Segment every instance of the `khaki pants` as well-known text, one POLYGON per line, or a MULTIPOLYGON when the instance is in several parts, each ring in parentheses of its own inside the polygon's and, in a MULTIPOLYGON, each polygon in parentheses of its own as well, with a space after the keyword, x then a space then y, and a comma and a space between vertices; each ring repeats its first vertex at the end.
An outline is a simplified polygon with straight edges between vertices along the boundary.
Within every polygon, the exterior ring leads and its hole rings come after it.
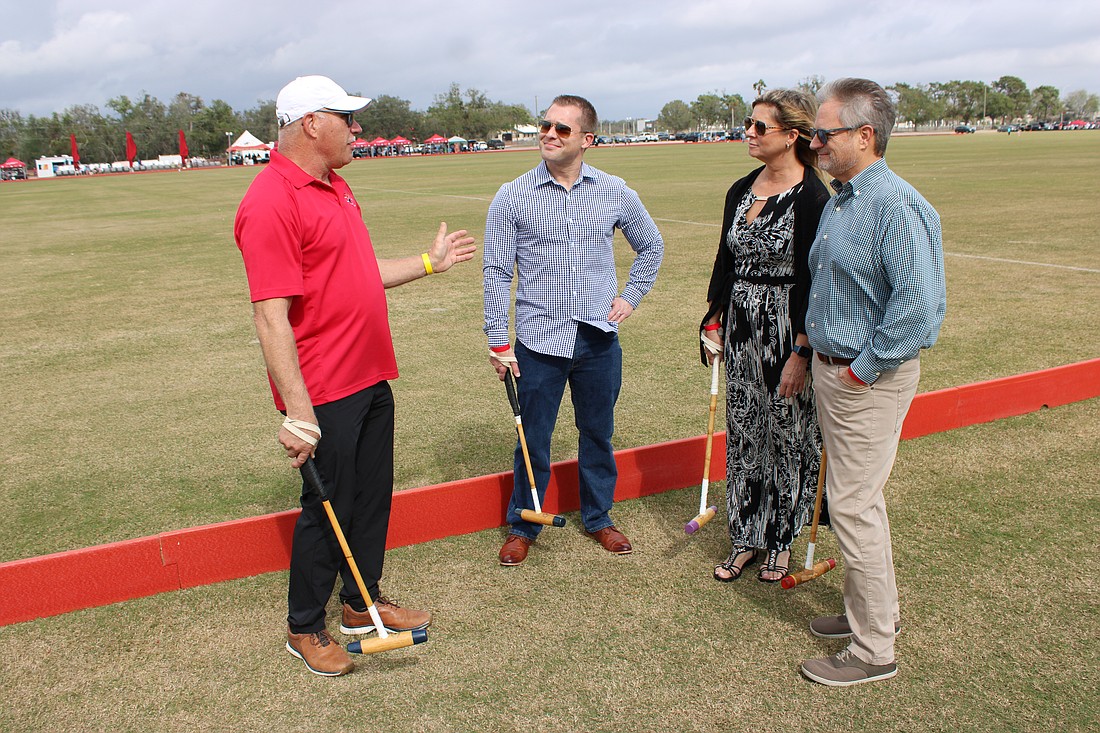
POLYGON ((894 462, 902 425, 917 388, 920 374, 919 357, 903 363, 895 370, 883 373, 872 387, 855 390, 841 382, 838 375, 848 367, 828 365, 814 357, 812 371, 820 427, 828 459, 826 487, 831 521, 845 565, 844 596, 845 612, 853 633, 849 650, 866 663, 880 665, 894 662, 894 624, 899 618, 898 595, 895 581, 890 532, 883 491, 894 462))

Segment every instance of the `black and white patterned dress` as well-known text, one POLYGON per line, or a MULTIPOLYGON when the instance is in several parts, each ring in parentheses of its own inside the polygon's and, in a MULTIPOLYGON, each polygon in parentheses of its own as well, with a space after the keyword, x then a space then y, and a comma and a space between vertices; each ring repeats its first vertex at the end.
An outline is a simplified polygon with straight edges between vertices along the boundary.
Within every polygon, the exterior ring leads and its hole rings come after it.
POLYGON ((820 433, 807 369, 807 385, 795 398, 781 398, 778 393, 782 370, 791 353, 796 334, 791 327, 790 292, 794 284, 794 236, 795 202, 804 184, 800 183, 785 192, 767 199, 757 217, 749 224, 745 215, 757 199, 749 187, 738 204, 725 241, 735 265, 726 321, 724 353, 727 383, 727 507, 731 544, 780 551, 787 550, 812 513, 820 458, 820 433))

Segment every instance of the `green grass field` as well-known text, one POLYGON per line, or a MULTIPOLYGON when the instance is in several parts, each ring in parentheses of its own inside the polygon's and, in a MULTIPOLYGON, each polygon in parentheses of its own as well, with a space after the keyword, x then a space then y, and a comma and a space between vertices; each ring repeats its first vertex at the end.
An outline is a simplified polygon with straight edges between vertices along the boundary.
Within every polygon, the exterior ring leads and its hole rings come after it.
MULTIPOLYGON (((1097 727, 1098 561, 1090 540, 1098 516, 1094 475, 1100 456, 1100 403, 1093 401, 903 443, 889 496, 906 631, 899 640, 899 678, 853 691, 824 690, 799 679, 798 661, 837 649, 807 635, 809 617, 839 608, 841 571, 789 593, 748 580, 727 586, 710 581, 710 568, 728 549, 720 519, 689 542, 680 528, 697 503, 697 476, 685 476, 685 489, 619 505, 615 518, 639 548, 632 558, 608 558, 573 528, 545 536, 524 567, 503 571, 494 560, 503 532, 494 530, 388 553, 386 593, 437 613, 430 644, 361 660, 358 673, 339 680, 315 679, 282 650, 285 572, 0 628, 1 730, 315 730, 715 730, 1088 730, 1097 727)), ((272 408, 231 226, 236 205, 257 168, 2 184, 5 225, 0 261, 2 395, 14 444, 2 453, 0 562, 295 507, 298 482, 273 440, 281 418, 272 408)), ((950 305, 939 344, 923 358, 922 392, 1098 357, 1094 324, 1100 287, 1095 180, 1100 134, 1079 133, 896 138, 888 162, 935 204, 943 219, 950 305)), ((656 286, 623 330, 625 365, 615 444, 623 448, 697 435, 705 431, 709 371, 697 363, 697 332, 726 187, 755 164, 739 144, 597 148, 587 160, 629 180, 666 236, 666 258, 656 286)), ((398 358, 398 490, 509 468, 515 434, 504 393, 488 366, 481 326, 480 267, 475 264, 388 292, 398 358)), ((381 257, 420 253, 441 219, 481 237, 486 208, 497 187, 538 162, 533 152, 354 162, 346 169, 381 257)), ((575 458, 575 430, 566 404, 555 440, 554 459, 575 458)), ((623 242, 619 261, 624 274, 632 254, 623 242)), ((827 531, 818 555, 836 553, 827 531)))

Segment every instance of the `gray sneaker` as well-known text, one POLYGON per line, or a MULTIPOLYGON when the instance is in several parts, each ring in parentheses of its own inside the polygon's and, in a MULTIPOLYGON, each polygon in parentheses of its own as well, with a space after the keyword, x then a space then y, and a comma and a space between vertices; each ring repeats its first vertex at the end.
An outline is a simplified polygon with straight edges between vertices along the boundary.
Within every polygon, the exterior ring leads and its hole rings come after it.
MULTIPOLYGON (((812 634, 820 638, 846 638, 852 636, 852 631, 845 614, 834 616, 824 616, 815 618, 810 622, 809 627, 812 634)), ((901 627, 900 622, 894 622, 895 634, 900 633, 901 627)))
POLYGON ((895 677, 897 673, 896 663, 881 665, 873 665, 863 662, 847 649, 835 655, 803 661, 801 668, 801 673, 811 680, 829 686, 848 686, 895 677))

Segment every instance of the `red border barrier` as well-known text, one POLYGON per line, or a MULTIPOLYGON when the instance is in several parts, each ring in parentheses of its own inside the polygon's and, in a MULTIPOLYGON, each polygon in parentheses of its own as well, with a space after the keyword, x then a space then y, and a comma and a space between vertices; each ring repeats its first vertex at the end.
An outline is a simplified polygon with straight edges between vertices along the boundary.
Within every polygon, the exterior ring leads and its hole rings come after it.
MULTIPOLYGON (((0 626, 169 591, 287 569, 292 533, 299 510, 289 511, 162 533, 154 536, 8 562, 0 564, 0 585, 4 590, 0 611, 0 626)), ((904 425, 902 439, 913 438, 1100 396, 1100 358, 1076 364, 917 395, 904 425)), ((392 548, 502 526, 513 482, 510 471, 395 493, 387 546, 392 548), (422 521, 425 516, 449 518, 446 524, 422 521)), ((691 485, 697 481, 704 454, 706 436, 702 436, 616 452, 619 475, 615 500, 632 499, 691 485)), ((555 514, 578 510, 576 460, 553 464, 544 509, 555 514)), ((709 480, 723 480, 725 475, 725 432, 715 434, 709 480)))

